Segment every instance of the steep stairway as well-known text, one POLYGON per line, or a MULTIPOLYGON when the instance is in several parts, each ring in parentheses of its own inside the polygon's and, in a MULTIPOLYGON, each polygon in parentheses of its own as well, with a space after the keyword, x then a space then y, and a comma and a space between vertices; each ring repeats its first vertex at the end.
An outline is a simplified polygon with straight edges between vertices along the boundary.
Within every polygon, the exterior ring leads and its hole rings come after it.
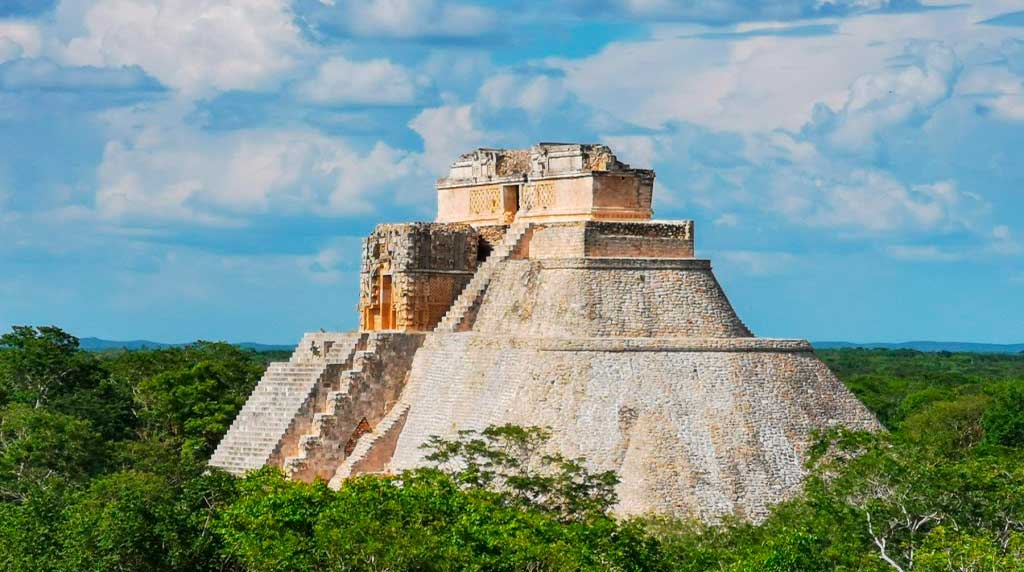
POLYGON ((435 328, 433 332, 455 332, 461 330, 470 311, 476 304, 492 279, 499 264, 507 260, 516 249, 523 237, 530 228, 531 222, 514 222, 510 226, 501 242, 478 268, 471 280, 464 288, 451 307, 435 328))
POLYGON ((351 333, 331 335, 317 334, 307 336, 298 346, 289 362, 275 362, 271 363, 212 456, 209 464, 237 475, 262 467, 272 459, 293 422, 298 417, 319 384, 330 378, 336 370, 350 360, 364 335, 351 333))
POLYGON ((319 386, 308 410, 293 428, 288 446, 280 451, 284 470, 291 478, 308 482, 316 479, 331 480, 339 466, 353 450, 364 434, 372 433, 374 426, 387 416, 391 408, 397 401, 416 350, 422 342, 423 335, 385 333, 366 333, 365 343, 353 353, 350 364, 319 386))

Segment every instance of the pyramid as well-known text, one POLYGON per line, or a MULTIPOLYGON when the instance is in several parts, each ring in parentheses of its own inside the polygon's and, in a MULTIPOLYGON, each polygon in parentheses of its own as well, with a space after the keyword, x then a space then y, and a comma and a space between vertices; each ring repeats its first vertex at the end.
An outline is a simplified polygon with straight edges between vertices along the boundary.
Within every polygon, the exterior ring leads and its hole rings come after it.
POLYGON ((613 470, 620 476, 618 514, 656 513, 714 521, 728 514, 756 521, 766 515, 770 506, 799 492, 805 474, 804 463, 815 430, 837 427, 879 431, 880 424, 815 355, 808 341, 755 337, 737 315, 715 277, 709 260, 694 257, 694 221, 652 221, 653 171, 629 168, 604 145, 541 143, 529 149, 479 149, 458 158, 438 184, 437 222, 379 225, 363 243, 358 332, 306 334, 288 363, 272 364, 213 456, 211 464, 239 474, 271 463, 300 480, 325 479, 336 488, 352 475, 396 472, 425 464, 423 445, 430 438, 507 423, 550 428, 552 448, 569 457, 583 457, 591 470, 613 470))

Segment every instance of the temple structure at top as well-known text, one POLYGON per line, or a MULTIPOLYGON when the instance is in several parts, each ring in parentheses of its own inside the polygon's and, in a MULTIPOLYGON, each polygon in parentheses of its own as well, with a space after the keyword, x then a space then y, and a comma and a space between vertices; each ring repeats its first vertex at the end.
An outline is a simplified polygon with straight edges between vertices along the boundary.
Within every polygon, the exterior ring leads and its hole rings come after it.
POLYGON ((649 169, 634 169, 618 160, 607 145, 595 144, 539 143, 528 149, 482 148, 462 155, 449 167, 448 176, 436 181, 438 215, 435 223, 380 224, 365 240, 362 260, 360 299, 360 328, 365 331, 425 332, 439 328, 459 331, 468 327, 493 266, 509 258, 661 258, 684 259, 693 258, 693 221, 652 221, 652 198, 655 173, 649 169))
POLYGON ((608 146, 595 144, 540 143, 528 149, 495 149, 483 148, 461 156, 450 166, 448 177, 437 180, 438 206, 437 223, 463 222, 478 225, 508 224, 515 220, 538 222, 545 221, 574 220, 633 221, 651 219, 654 176, 653 170, 634 169, 618 160, 608 146))

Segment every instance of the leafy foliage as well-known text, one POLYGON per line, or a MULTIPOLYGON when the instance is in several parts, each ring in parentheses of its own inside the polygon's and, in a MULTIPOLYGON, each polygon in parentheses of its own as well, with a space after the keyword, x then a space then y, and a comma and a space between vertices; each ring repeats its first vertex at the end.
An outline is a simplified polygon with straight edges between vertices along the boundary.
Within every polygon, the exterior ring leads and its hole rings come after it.
POLYGON ((289 481, 273 468, 238 479, 207 467, 206 460, 261 375, 269 357, 219 343, 200 342, 184 348, 91 354, 78 350, 77 339, 54 327, 15 327, 0 340, 0 569, 15 571, 137 570, 142 571, 485 571, 604 570, 705 572, 1024 571, 1024 357, 875 350, 834 350, 821 355, 891 431, 879 434, 832 431, 820 435, 811 452, 805 493, 778 506, 759 524, 729 518, 714 524, 655 517, 622 519, 611 516, 618 479, 613 473, 592 473, 583 459, 568 459, 551 450, 543 428, 502 426, 429 441, 427 455, 435 466, 391 476, 366 476, 346 481, 340 490, 289 481))
POLYGON ((103 447, 100 436, 92 430, 89 421, 43 409, 38 409, 22 404, 13 404, 0 411, 0 500, 21 500, 38 490, 57 485, 83 483, 97 470, 103 447))
POLYGON ((590 473, 583 465, 583 459, 568 459, 557 453, 543 452, 551 433, 542 428, 505 425, 489 427, 479 433, 472 431, 461 431, 455 440, 445 440, 434 436, 423 447, 431 451, 426 458, 448 474, 455 482, 468 489, 483 489, 501 492, 512 502, 521 506, 540 508, 553 514, 565 522, 605 514, 618 500, 614 488, 620 482, 615 472, 590 473))
POLYGON ((1024 447, 1024 384, 1013 384, 1006 386, 997 392, 993 405, 985 411, 981 421, 984 428, 985 441, 990 444, 1014 447, 1024 447))

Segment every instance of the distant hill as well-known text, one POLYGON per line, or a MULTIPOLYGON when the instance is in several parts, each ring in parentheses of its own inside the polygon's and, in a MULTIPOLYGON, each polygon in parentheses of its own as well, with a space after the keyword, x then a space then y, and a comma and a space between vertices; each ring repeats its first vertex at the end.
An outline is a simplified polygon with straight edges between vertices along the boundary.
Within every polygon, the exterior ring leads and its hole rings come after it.
MULTIPOLYGON (((964 342, 913 341, 893 343, 881 343, 875 342, 863 343, 840 341, 816 341, 811 344, 818 349, 866 348, 873 349, 907 349, 928 352, 947 351, 952 352, 993 353, 1011 354, 1024 352, 1024 343, 1016 344, 995 344, 964 342)), ((144 340, 114 341, 92 337, 80 338, 80 348, 89 351, 101 351, 115 349, 137 350, 144 349, 157 349, 171 347, 181 347, 189 344, 184 343, 174 344, 144 340)), ((294 345, 263 344, 249 342, 233 344, 241 348, 259 351, 293 351, 294 345)))
MULTIPOLYGON (((180 347, 190 345, 186 343, 174 344, 142 340, 116 341, 90 337, 80 339, 80 348, 89 351, 101 351, 115 349, 137 350, 144 349, 156 349, 172 347, 180 347)), ((241 348, 259 351, 290 351, 294 349, 294 345, 263 344, 248 342, 232 344, 241 348)))
POLYGON ((811 343, 816 349, 824 349, 859 348, 882 349, 907 349, 928 352, 937 352, 941 351, 954 352, 993 353, 1019 353, 1024 352, 1024 343, 1018 344, 996 344, 960 342, 913 341, 894 343, 859 343, 840 341, 819 341, 811 343))

